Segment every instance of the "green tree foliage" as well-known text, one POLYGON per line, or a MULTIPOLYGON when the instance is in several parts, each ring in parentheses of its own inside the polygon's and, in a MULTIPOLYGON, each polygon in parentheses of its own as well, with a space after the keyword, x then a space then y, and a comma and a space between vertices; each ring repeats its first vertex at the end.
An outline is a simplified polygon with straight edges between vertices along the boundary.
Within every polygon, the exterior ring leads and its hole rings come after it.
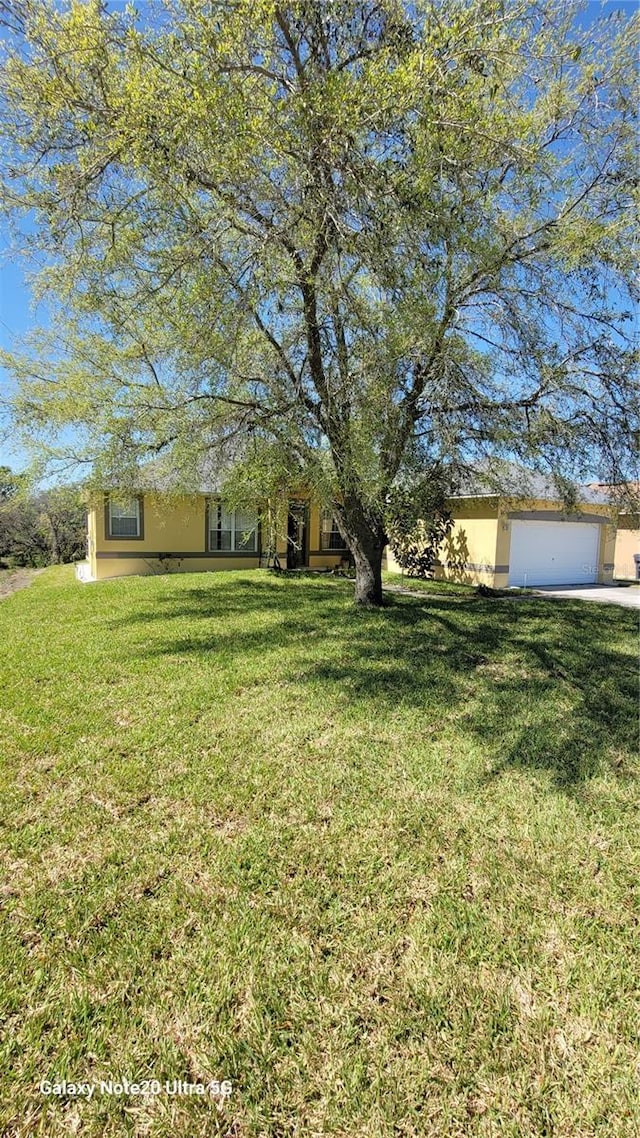
POLYGON ((73 486, 60 486, 40 492, 35 500, 39 518, 39 527, 46 539, 50 563, 65 563, 78 560, 86 555, 87 512, 78 488, 73 486))
POLYGON ((24 566, 41 566, 78 560, 86 552, 86 512, 77 487, 61 486, 35 492, 30 491, 24 476, 14 474, 4 466, 0 471, 0 564, 5 567, 24 566))
POLYGON ((4 466, 0 466, 0 503, 4 503, 8 501, 18 492, 19 486, 19 477, 14 474, 9 467, 4 466))
POLYGON ((162 0, 141 9, 22 0, 12 6, 3 74, 4 200, 13 219, 29 215, 36 230, 28 239, 41 258, 39 288, 57 303, 56 328, 11 362, 21 390, 14 406, 15 422, 60 457, 59 436, 72 439, 73 457, 92 460, 96 483, 124 482, 142 459, 164 453, 187 475, 202 455, 233 439, 251 438, 275 449, 333 508, 355 559, 357 600, 380 604, 386 501, 419 446, 424 470, 473 466, 481 456, 504 456, 574 479, 585 473, 611 483, 628 478, 628 441, 636 413, 630 340, 633 210, 636 16, 585 19, 567 0, 450 0, 237 0, 236 4, 162 0))

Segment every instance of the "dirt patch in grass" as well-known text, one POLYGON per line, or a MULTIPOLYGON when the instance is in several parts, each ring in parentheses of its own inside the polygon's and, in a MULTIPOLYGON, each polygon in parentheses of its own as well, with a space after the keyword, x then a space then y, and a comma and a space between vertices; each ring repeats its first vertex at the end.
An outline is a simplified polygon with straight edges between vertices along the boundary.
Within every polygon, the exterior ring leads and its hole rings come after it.
POLYGON ((33 580, 44 571, 42 568, 22 568, 11 570, 0 570, 0 600, 4 599, 16 592, 32 584, 33 580))

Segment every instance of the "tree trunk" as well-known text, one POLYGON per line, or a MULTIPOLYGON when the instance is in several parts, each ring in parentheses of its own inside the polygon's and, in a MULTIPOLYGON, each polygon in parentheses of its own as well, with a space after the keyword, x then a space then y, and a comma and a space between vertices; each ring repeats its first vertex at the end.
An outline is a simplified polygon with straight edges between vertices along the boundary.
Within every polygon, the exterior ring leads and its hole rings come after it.
POLYGON ((50 541, 49 539, 51 562, 54 564, 60 564, 62 560, 61 555, 61 551, 59 537, 56 527, 49 515, 44 515, 48 524, 50 535, 50 541))
POLYGON ((355 601, 358 605, 374 607, 379 607, 383 604, 382 581, 381 573, 384 544, 378 539, 374 539, 370 542, 355 540, 352 544, 351 549, 355 562, 356 571, 355 592, 355 601))
POLYGON ((354 559, 356 568, 355 599, 356 604, 364 606, 379 607, 383 605, 382 581, 382 558, 387 539, 382 519, 378 517, 372 517, 357 495, 346 495, 343 502, 335 504, 334 508, 343 536, 354 559))

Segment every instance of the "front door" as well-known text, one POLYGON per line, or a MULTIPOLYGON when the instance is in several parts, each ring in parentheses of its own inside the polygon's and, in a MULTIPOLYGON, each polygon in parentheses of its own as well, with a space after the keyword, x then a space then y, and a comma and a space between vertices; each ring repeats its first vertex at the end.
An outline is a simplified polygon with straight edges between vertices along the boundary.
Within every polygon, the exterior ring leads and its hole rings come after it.
POLYGON ((287 569, 296 569, 308 566, 307 519, 307 503, 291 501, 289 505, 287 532, 287 569))

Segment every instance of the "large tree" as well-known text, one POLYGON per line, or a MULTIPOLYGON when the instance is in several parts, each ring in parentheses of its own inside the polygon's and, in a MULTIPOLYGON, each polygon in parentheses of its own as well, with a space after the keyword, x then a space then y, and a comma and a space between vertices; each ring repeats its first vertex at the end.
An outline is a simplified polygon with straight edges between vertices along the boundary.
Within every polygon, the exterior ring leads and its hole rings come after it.
POLYGON ((381 604, 381 563, 388 496, 410 467, 472 465, 482 453, 522 459, 569 478, 585 473, 609 482, 624 479, 633 425, 629 280, 633 269, 631 195, 635 156, 632 120, 636 38, 630 17, 592 18, 566 0, 417 0, 211 0, 172 0, 116 11, 99 2, 65 5, 21 0, 7 6, 10 29, 3 79, 5 144, 4 200, 12 217, 29 214, 26 238, 41 255, 40 288, 56 301, 54 331, 12 364, 20 382, 15 421, 54 440, 59 430, 75 428, 70 446, 93 460, 96 479, 124 478, 138 461, 163 450, 184 467, 236 435, 252 440, 243 453, 268 468, 270 457, 332 504, 355 560, 357 601, 381 604))

